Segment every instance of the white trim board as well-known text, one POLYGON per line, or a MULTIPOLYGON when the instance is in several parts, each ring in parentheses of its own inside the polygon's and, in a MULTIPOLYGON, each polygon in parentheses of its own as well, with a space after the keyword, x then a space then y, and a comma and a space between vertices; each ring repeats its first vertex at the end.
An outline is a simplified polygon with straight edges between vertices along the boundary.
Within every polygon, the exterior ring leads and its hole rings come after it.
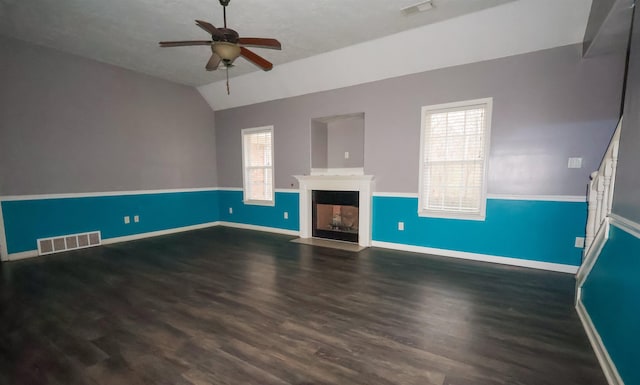
POLYGON ((558 272, 574 274, 579 270, 577 266, 537 261, 514 258, 496 256, 474 253, 451 250, 426 247, 378 241, 372 241, 371 245, 375 247, 412 252, 423 254, 428 254, 461 259, 478 261, 517 266, 558 272))
POLYGON ((299 236, 299 231, 293 230, 283 229, 263 226, 232 222, 220 221, 219 224, 221 226, 241 229, 267 232, 281 234, 295 236, 299 236))
MULTIPOLYGON (((583 261, 578 271, 576 280, 577 284, 576 285, 579 290, 584 283, 598 259, 609 237, 610 225, 610 219, 608 216, 601 225, 596 234, 591 244, 587 253, 583 259, 583 261)), ((578 294, 575 298, 579 298, 578 294)))
POLYGON ((624 385, 623 381, 601 338, 590 317, 580 297, 576 304, 576 310, 579 317, 590 342, 602 369, 609 384, 610 385, 624 385))
POLYGON ((491 194, 486 195, 488 199, 507 200, 517 200, 540 201, 570 202, 577 202, 584 203, 587 201, 586 196, 562 195, 528 195, 506 194, 491 194))
POLYGON ((9 260, 7 245, 6 237, 2 207, 2 202, 0 199, 0 260, 4 261, 9 260))
POLYGON ((365 175, 363 167, 359 167, 355 168, 311 168, 310 173, 311 176, 325 176, 348 175, 365 175))
MULTIPOLYGON (((583 203, 586 202, 586 196, 560 195, 528 195, 506 194, 497 194, 487 193, 487 199, 502 200, 511 200, 534 201, 543 201, 566 202, 579 202, 583 203)), ((414 198, 418 198, 418 193, 392 192, 374 192, 372 196, 387 197, 414 198)))
MULTIPOLYGON (((275 188, 274 191, 276 193, 299 193, 299 190, 294 188, 275 188)), ((216 189, 216 190, 221 191, 228 191, 243 192, 243 188, 241 187, 221 187, 216 189)))
POLYGON ((640 224, 616 214, 610 214, 610 223, 615 226, 628 233, 636 237, 636 238, 640 238, 640 224))
POLYGON ((377 197, 389 197, 408 198, 418 198, 418 193, 411 193, 391 192, 374 192, 373 191, 372 196, 377 197))
POLYGON ((75 198, 92 197, 115 196, 139 195, 173 193, 183 193, 209 191, 216 191, 221 189, 215 187, 206 187, 202 188, 167 189, 149 190, 140 190, 118 191, 94 192, 67 193, 45 194, 19 195, 0 196, 0 201, 14 201, 33 200, 54 199, 75 198))
MULTIPOLYGON (((142 195, 151 194, 176 193, 181 193, 209 191, 243 191, 243 187, 207 187, 203 188, 170 189, 150 190, 112 191, 100 192, 92 192, 70 193, 48 194, 14 195, 0 196, 0 201, 14 201, 31 200, 54 199, 110 196, 142 195)), ((491 199, 518 200, 547 201, 572 202, 586 202, 586 196, 558 195, 526 195, 504 194, 495 194, 489 193, 486 198, 491 199)), ((417 198, 419 193, 395 192, 373 192, 372 196, 391 197, 417 198)), ((273 191, 277 193, 299 193, 299 189, 291 188, 277 188, 273 191)), ((616 215, 611 215, 618 218, 622 218, 616 215)), ((622 219, 628 222, 632 222, 627 220, 622 219)), ((640 225, 636 226, 640 229, 640 225)))
POLYGON ((288 189, 280 189, 276 188, 274 191, 276 192, 274 193, 299 193, 299 189, 290 188, 288 189))

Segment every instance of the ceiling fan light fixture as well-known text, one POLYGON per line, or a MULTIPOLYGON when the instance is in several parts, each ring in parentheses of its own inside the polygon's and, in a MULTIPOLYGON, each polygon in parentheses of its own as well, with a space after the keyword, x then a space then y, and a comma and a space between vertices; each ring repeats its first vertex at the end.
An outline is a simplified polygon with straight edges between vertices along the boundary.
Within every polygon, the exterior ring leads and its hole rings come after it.
POLYGON ((213 52, 217 54, 225 63, 229 63, 233 62, 236 58, 240 56, 241 52, 240 47, 236 44, 225 42, 217 42, 212 45, 213 52))

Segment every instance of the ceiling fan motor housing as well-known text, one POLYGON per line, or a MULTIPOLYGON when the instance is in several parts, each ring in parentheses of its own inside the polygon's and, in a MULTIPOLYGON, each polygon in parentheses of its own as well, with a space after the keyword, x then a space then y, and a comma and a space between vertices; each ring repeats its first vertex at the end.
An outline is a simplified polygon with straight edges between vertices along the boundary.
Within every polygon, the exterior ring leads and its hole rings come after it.
POLYGON ((227 28, 226 11, 226 7, 231 0, 218 0, 223 7, 224 23, 224 28, 218 28, 206 21, 200 20, 196 20, 196 25, 211 35, 211 40, 168 41, 162 41, 158 44, 162 47, 201 46, 203 45, 208 46, 212 49, 212 54, 204 69, 208 71, 213 71, 219 68, 221 63, 227 68, 232 67, 234 60, 241 56, 265 71, 270 71, 274 65, 264 58, 254 53, 246 47, 251 47, 281 50, 281 43, 275 39, 268 38, 246 37, 240 38, 238 33, 234 29, 227 28))
POLYGON ((239 34, 234 30, 226 28, 218 28, 218 30, 224 37, 224 39, 218 39, 217 36, 213 35, 212 36, 213 41, 223 41, 231 43, 237 43, 239 38, 239 34))

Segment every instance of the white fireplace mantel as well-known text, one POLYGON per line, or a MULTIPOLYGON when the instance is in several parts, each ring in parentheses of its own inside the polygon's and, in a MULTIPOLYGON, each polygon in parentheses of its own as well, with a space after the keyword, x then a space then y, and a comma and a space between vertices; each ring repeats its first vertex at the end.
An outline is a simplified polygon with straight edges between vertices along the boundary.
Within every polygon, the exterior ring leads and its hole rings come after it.
POLYGON ((374 180, 374 176, 370 175, 309 175, 301 176, 294 176, 299 182, 300 197, 299 201, 300 235, 301 238, 312 238, 312 190, 318 190, 341 191, 359 191, 359 246, 368 247, 371 245, 371 215, 372 209, 371 202, 374 180))

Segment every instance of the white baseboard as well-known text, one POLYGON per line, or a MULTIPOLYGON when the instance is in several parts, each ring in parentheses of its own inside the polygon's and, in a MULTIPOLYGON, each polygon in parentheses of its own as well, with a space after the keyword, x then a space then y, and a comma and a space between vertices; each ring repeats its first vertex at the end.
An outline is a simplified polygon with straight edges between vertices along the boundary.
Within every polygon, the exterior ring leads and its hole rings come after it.
POLYGON ((595 353, 609 384, 610 385, 624 385, 624 383, 618 372, 616 367, 609 354, 582 301, 579 297, 576 303, 576 310, 595 353))
POLYGON ((36 250, 30 250, 22 252, 8 254, 6 259, 4 260, 9 261, 15 261, 30 258, 37 257, 39 256, 37 248, 36 250))
POLYGON ((270 227, 254 225, 241 223, 229 222, 222 221, 218 223, 221 226, 243 229, 261 231, 281 234, 295 236, 299 236, 299 231, 270 227))
MULTIPOLYGON (((126 236, 102 239, 102 245, 111 244, 130 241, 165 235, 206 228, 219 225, 221 223, 216 221, 217 222, 209 222, 200 224, 169 229, 143 233, 135 234, 126 236)), ((7 261, 13 261, 40 256, 39 255, 38 250, 29 250, 27 251, 8 254, 7 261)))
POLYGON ((214 222, 210 222, 194 225, 187 226, 156 231, 136 234, 126 236, 102 239, 102 244, 111 244, 130 241, 159 236, 166 235, 188 231, 196 230, 216 226, 220 224, 220 222, 216 221, 214 222))
POLYGON ((455 258, 478 261, 525 267, 544 270, 574 274, 579 270, 577 266, 537 261, 506 257, 495 256, 489 255, 434 248, 393 243, 377 241, 372 241, 372 246, 377 247, 397 250, 436 255, 455 258))
MULTIPOLYGON (((223 226, 242 229, 253 230, 275 233, 295 236, 299 236, 299 231, 289 230, 277 228, 237 223, 229 222, 216 221, 193 225, 157 231, 135 234, 126 236, 102 239, 102 244, 104 245, 143 239, 153 237, 172 234, 206 228, 217 226, 223 226)), ((38 250, 29 250, 23 252, 8 254, 4 260, 9 261, 14 261, 22 259, 30 258, 39 256, 38 250)))

